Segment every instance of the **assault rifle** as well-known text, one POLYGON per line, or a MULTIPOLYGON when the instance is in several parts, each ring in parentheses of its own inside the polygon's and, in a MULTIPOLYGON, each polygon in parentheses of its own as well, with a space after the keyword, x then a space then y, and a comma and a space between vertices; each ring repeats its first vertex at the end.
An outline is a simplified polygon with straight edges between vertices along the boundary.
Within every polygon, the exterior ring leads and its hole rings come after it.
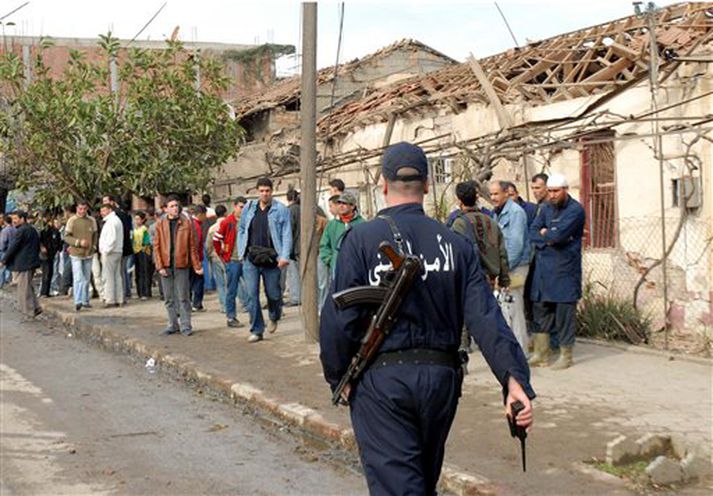
POLYGON ((395 322, 396 315, 404 299, 416 279, 422 273, 422 267, 420 259, 412 255, 403 255, 396 252, 389 242, 384 241, 379 246, 379 251, 390 260, 393 270, 388 273, 380 286, 363 286, 347 289, 334 294, 333 299, 339 310, 355 305, 380 305, 372 317, 359 349, 333 393, 332 401, 334 405, 348 405, 348 401, 341 397, 347 385, 356 381, 377 353, 383 341, 391 330, 395 322))

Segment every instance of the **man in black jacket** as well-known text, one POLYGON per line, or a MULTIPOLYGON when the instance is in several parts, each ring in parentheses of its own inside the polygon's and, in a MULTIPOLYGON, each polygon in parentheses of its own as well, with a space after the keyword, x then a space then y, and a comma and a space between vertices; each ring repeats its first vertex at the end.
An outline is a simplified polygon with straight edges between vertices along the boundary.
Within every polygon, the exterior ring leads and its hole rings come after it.
POLYGON ((40 237, 36 229, 27 223, 27 215, 25 211, 18 210, 11 214, 12 220, 16 230, 8 248, 0 262, 16 273, 17 281, 17 294, 18 302, 21 312, 30 318, 39 315, 42 311, 37 299, 32 283, 35 270, 40 266, 40 237))
POLYGON ((51 284, 53 277, 55 261, 56 256, 62 251, 63 244, 60 232, 54 225, 54 218, 48 214, 44 219, 44 227, 40 233, 40 244, 42 275, 42 281, 40 289, 40 295, 44 297, 50 297, 51 284))

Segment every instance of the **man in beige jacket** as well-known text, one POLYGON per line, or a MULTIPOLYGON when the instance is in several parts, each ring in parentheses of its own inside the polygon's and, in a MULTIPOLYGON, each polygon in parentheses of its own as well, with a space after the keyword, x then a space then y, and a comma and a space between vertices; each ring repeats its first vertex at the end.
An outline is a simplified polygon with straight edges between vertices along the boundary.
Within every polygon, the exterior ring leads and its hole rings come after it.
POLYGON ((80 311, 82 307, 90 308, 89 290, 93 256, 97 242, 98 232, 97 224, 94 218, 88 214, 89 206, 87 202, 83 200, 77 203, 76 214, 69 219, 65 228, 65 241, 68 246, 72 269, 73 287, 73 296, 76 311, 80 311))

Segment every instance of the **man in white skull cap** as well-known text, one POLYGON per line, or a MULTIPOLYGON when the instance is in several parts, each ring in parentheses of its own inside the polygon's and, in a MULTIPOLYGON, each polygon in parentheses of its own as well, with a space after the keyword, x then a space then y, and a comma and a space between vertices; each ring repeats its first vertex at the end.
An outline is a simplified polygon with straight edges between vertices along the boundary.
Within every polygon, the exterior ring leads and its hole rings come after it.
POLYGON ((530 237, 535 254, 534 272, 530 289, 530 296, 533 306, 534 327, 533 332, 534 352, 529 362, 531 366, 549 366, 550 346, 550 333, 557 333, 560 344, 560 354, 552 369, 566 369, 573 364, 572 354, 575 338, 575 317, 577 301, 581 298, 582 268, 582 238, 585 221, 585 213, 580 203, 569 195, 569 186, 565 175, 554 173, 547 179, 549 199, 530 227, 530 237))

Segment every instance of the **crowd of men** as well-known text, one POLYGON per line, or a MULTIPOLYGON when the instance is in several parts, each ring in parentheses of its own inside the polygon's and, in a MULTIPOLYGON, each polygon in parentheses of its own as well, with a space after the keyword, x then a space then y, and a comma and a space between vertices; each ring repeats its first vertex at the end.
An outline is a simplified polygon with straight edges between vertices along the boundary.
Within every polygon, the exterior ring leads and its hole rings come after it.
MULTIPOLYGON (((560 350, 554 369, 571 367, 576 305, 581 295, 581 254, 585 215, 582 206, 569 195, 567 179, 561 174, 536 174, 529 185, 536 202, 524 201, 513 182, 492 180, 485 191, 473 180, 455 186, 457 208, 444 224, 426 216, 423 204, 429 190, 427 158, 421 148, 405 142, 388 147, 382 160, 383 192, 387 207, 367 223, 358 208, 358 198, 337 178, 329 183, 328 215, 319 208, 314 221, 319 235, 318 278, 320 309, 320 358, 327 383, 335 390, 362 340, 367 309, 360 305, 340 309, 328 294, 357 286, 384 284, 392 266, 380 259, 379 243, 392 240, 399 253, 419 257, 421 273, 406 295, 375 359, 360 378, 341 390, 341 401, 350 405, 353 426, 370 491, 375 494, 434 493, 443 460, 446 439, 456 411, 462 383, 461 349, 468 348, 473 337, 502 387, 507 416, 518 401, 523 409, 513 422, 530 429, 533 419, 528 362, 532 366, 548 366, 552 347, 560 350), (487 209, 478 199, 486 195, 487 209)), ((191 313, 204 311, 204 293, 215 289, 228 328, 245 327, 238 319, 239 307, 249 315, 249 342, 256 343, 277 330, 284 306, 300 305, 300 204, 298 191, 289 190, 286 205, 273 197, 273 182, 265 177, 257 180, 255 198, 236 197, 230 206, 211 207, 207 194, 201 204, 183 208, 179 197, 169 195, 157 213, 152 208, 128 213, 115 196, 105 196, 93 213, 88 202, 82 200, 61 215, 33 216, 19 210, 5 217, 0 236, 0 287, 11 281, 16 284, 20 310, 30 319, 43 312, 31 280, 41 267, 40 298, 71 293, 76 312, 91 310, 93 296, 109 308, 124 306, 132 295, 143 300, 152 298, 156 286, 165 305, 168 324, 160 333, 192 335, 191 313), (264 319, 259 290, 263 285, 269 320, 264 319)))
MULTIPOLYGON (((273 198, 273 183, 268 177, 257 181, 255 200, 237 196, 228 207, 219 205, 212 209, 210 196, 204 194, 201 204, 183 207, 177 196, 167 196, 158 213, 151 207, 130 213, 121 207, 119 197, 106 195, 92 214, 89 202, 82 200, 59 215, 29 215, 21 210, 5 216, 0 236, 0 287, 10 282, 10 270, 14 271, 21 308, 28 317, 42 312, 32 282, 35 270, 41 269, 40 297, 72 294, 76 311, 92 308, 91 297, 99 298, 107 308, 125 305, 132 295, 144 301, 158 293, 166 305, 168 324, 162 333, 192 335, 191 313, 205 311, 203 300, 206 290, 218 292, 219 311, 225 314, 228 328, 244 327, 238 318, 239 309, 249 314, 249 342, 262 341, 264 332, 275 333, 284 306, 300 306, 300 198, 296 189, 287 192, 287 205, 273 198), (269 322, 264 321, 259 292, 262 280, 269 322)), ((585 215, 579 203, 569 196, 565 176, 540 173, 532 177, 530 186, 535 202, 524 201, 513 182, 491 180, 484 205, 478 184, 471 180, 455 185, 456 208, 445 224, 471 241, 480 254, 480 265, 497 296, 504 316, 524 352, 534 351, 530 358, 531 365, 547 365, 551 348, 561 349, 553 368, 571 367, 576 302, 581 296, 581 240, 585 215)), ((319 207, 315 221, 319 237, 318 278, 320 311, 328 294, 345 232, 366 221, 359 209, 357 198, 339 178, 329 181, 328 215, 319 207)), ((464 347, 470 346, 464 334, 464 347)))

